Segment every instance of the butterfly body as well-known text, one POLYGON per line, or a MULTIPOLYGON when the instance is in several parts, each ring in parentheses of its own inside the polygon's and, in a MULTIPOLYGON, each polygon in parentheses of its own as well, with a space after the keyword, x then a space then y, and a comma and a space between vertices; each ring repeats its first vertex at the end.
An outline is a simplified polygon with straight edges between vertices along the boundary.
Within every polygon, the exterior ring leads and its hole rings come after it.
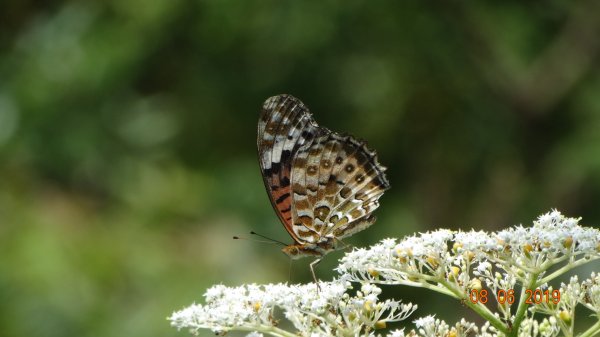
POLYGON ((348 135, 341 135, 318 125, 305 105, 298 99, 290 95, 278 95, 265 100, 258 125, 258 137, 257 142, 260 165, 266 189, 275 211, 295 243, 283 248, 284 253, 294 259, 307 256, 311 256, 319 258, 340 247, 340 240, 368 227, 375 222, 375 217, 371 214, 378 206, 378 198, 390 187, 384 173, 385 167, 379 164, 375 152, 367 148, 366 143, 348 135))
POLYGON ((329 252, 336 250, 338 248, 336 242, 333 240, 325 240, 327 241, 322 241, 316 244, 310 244, 306 243, 302 244, 292 244, 285 247, 281 250, 292 259, 298 259, 303 257, 312 256, 319 258, 325 255, 329 252))

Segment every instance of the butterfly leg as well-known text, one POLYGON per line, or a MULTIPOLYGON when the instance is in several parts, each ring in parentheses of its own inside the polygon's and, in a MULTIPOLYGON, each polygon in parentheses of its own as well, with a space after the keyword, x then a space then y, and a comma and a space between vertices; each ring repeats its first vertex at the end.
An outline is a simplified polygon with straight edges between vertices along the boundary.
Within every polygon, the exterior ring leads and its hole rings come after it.
POLYGON ((317 286, 317 291, 320 291, 320 287, 317 279, 315 273, 314 268, 317 264, 321 262, 322 258, 319 258, 309 264, 313 279, 317 286))

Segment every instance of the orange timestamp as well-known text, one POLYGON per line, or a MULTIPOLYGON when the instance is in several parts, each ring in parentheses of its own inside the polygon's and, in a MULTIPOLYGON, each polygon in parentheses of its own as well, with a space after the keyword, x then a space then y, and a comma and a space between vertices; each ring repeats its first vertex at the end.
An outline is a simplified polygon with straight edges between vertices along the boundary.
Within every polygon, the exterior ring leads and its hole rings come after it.
MULTIPOLYGON (((526 298, 524 303, 529 304, 535 304, 548 303, 559 304, 561 296, 560 290, 556 289, 551 291, 547 289, 546 290, 538 289, 526 289, 525 294, 526 298)), ((515 301, 515 293, 514 289, 505 290, 501 289, 497 291, 496 296, 495 296, 499 304, 513 304, 515 301)), ((485 289, 480 290, 474 289, 469 292, 469 300, 475 304, 480 303, 485 304, 488 302, 489 292, 485 289)))

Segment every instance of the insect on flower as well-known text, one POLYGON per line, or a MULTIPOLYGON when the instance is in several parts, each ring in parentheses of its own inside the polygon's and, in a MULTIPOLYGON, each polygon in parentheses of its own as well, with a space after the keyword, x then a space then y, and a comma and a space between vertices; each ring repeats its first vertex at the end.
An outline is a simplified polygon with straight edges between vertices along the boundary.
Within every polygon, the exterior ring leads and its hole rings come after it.
POLYGON ((367 228, 375 222, 376 218, 372 213, 379 205, 378 200, 390 186, 384 172, 386 168, 379 164, 375 151, 368 149, 365 142, 348 135, 341 135, 318 125, 305 105, 298 99, 290 95, 279 95, 267 99, 264 103, 258 124, 257 145, 260 165, 266 189, 272 204, 279 218, 295 243, 282 248, 283 252, 293 259, 309 256, 318 258, 309 265, 313 278, 316 282, 314 267, 324 255, 341 247, 340 240, 367 228))

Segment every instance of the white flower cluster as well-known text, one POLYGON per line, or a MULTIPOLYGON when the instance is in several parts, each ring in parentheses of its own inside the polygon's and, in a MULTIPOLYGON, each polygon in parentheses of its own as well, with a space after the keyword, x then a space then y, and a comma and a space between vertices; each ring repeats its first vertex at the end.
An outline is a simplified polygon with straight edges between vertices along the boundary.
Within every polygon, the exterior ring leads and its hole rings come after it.
POLYGON ((592 273, 590 278, 580 282, 576 275, 567 283, 554 290, 549 283, 575 267, 600 258, 600 233, 598 229, 580 226, 579 219, 565 217, 556 210, 539 217, 532 227, 517 226, 497 232, 439 230, 409 237, 401 241, 386 239, 368 249, 356 249, 346 254, 337 269, 341 276, 340 280, 305 285, 270 284, 266 285, 246 285, 234 288, 218 285, 211 288, 205 293, 205 304, 196 304, 174 313, 169 319, 174 327, 188 329, 195 334, 200 329, 209 329, 220 334, 235 330, 249 332, 251 337, 258 337, 267 334, 274 336, 354 336, 375 336, 375 330, 387 327, 385 323, 406 319, 417 307, 391 300, 378 300, 381 290, 375 283, 423 287, 454 298, 488 321, 480 327, 464 320, 452 325, 432 316, 415 320, 415 331, 394 330, 386 335, 393 337, 539 337, 575 336, 575 309, 584 306, 597 318, 597 323, 580 333, 580 337, 600 336, 600 273, 592 273), (360 282, 361 288, 352 295, 351 281, 360 282), (278 323, 284 317, 289 323, 278 323))
POLYGON ((547 287, 547 283, 577 266, 600 258, 600 230, 578 226, 579 219, 565 217, 556 210, 539 217, 532 227, 518 226, 494 233, 482 231, 459 231, 439 230, 409 237, 399 242, 393 239, 386 239, 368 249, 357 249, 345 255, 337 269, 345 277, 353 281, 387 284, 399 284, 427 288, 454 297, 477 312, 501 333, 508 334, 516 325, 532 331, 525 336, 552 336, 558 333, 558 325, 565 321, 571 309, 579 303, 598 313, 600 309, 597 298, 598 287, 598 277, 594 274, 591 279, 580 284, 575 280, 570 287, 564 287, 558 292, 547 287), (554 305, 551 309, 538 311, 551 317, 540 322, 530 320, 533 314, 533 308, 554 305), (586 287, 587 301, 583 302, 582 295, 574 294, 575 284, 581 288, 586 287), (561 308, 559 304, 566 305, 569 296, 580 296, 569 308, 561 308), (496 312, 489 309, 488 301, 496 305, 496 312))
MULTIPOLYGON (((490 272, 494 265, 522 281, 527 273, 535 273, 541 276, 548 270, 550 265, 566 262, 572 267, 600 257, 600 233, 598 229, 582 227, 578 225, 579 219, 567 218, 557 211, 540 216, 532 227, 518 226, 495 233, 481 231, 455 232, 444 229, 409 237, 399 243, 394 239, 386 239, 368 249, 358 249, 346 254, 337 270, 342 274, 349 274, 353 280, 365 280, 396 284, 399 280, 409 284, 416 279, 437 281, 437 277, 465 277, 465 272, 475 269, 479 274, 494 277, 490 272)), ((461 281, 469 281, 469 277, 461 281)), ((553 273, 552 277, 559 276, 553 273)))
POLYGON ((467 336, 490 337, 497 337, 493 327, 490 328, 489 324, 485 324, 482 328, 480 332, 478 327, 473 323, 466 322, 464 319, 460 322, 451 327, 447 323, 432 316, 416 319, 415 324, 419 332, 423 336, 467 336))
POLYGON ((332 282, 321 282, 318 290, 315 284, 301 285, 270 284, 262 286, 248 285, 232 288, 218 285, 211 288, 205 293, 206 305, 195 304, 173 314, 169 319, 172 325, 179 329, 185 328, 196 334, 200 328, 210 329, 217 333, 224 333, 231 330, 255 332, 250 336, 256 336, 256 332, 268 333, 275 336, 298 336, 298 335, 279 328, 279 319, 275 315, 281 311, 285 317, 294 327, 301 336, 374 336, 373 329, 386 327, 386 322, 403 320, 417 308, 411 304, 402 304, 394 300, 379 301, 378 296, 382 291, 374 285, 364 284, 355 296, 350 296, 346 291, 352 287, 348 281, 337 280, 332 282))

